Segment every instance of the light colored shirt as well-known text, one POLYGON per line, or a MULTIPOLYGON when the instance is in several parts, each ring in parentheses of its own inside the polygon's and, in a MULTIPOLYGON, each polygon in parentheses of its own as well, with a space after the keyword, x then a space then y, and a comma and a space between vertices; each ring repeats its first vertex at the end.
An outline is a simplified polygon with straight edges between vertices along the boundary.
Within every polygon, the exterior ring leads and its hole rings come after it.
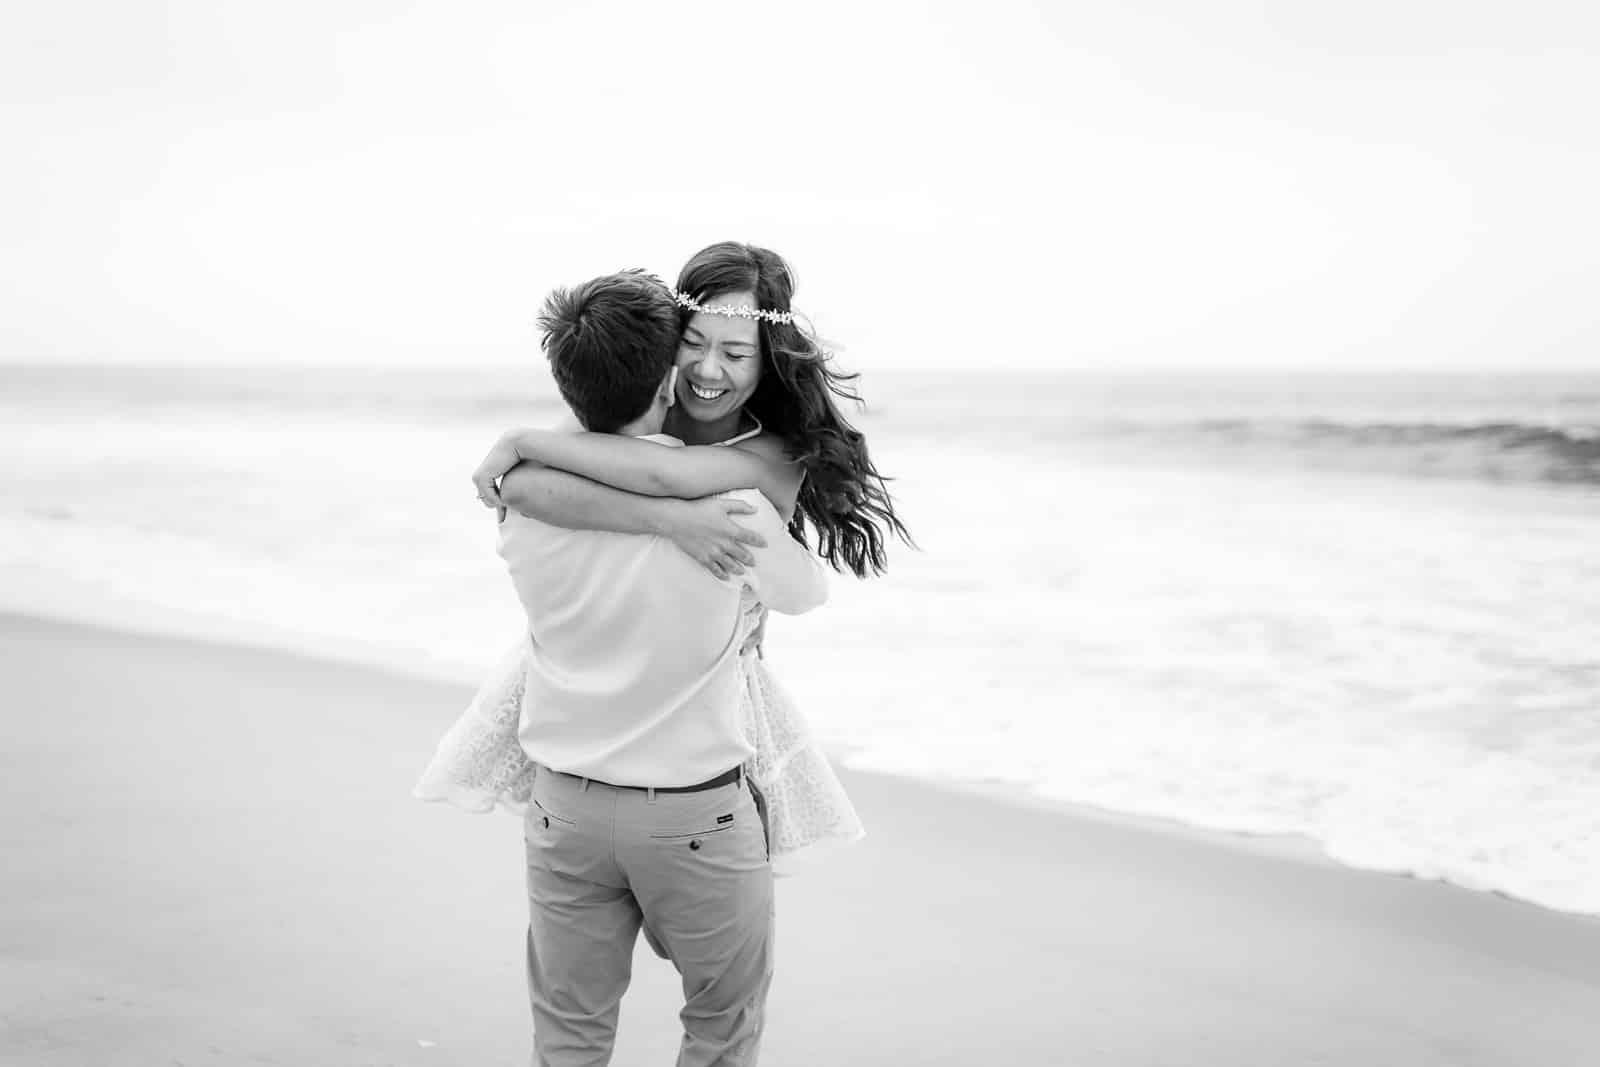
MULTIPOLYGON (((772 611, 796 615, 822 604, 828 591, 822 563, 789 536, 773 505, 755 489, 728 494, 758 509, 739 520, 766 538, 765 548, 750 547, 756 565, 737 578, 718 580, 666 538, 645 535, 563 529, 511 512, 501 525, 499 549, 527 614, 532 650, 518 736, 530 759, 549 768, 620 785, 665 787, 697 784, 744 763, 754 751, 741 730, 740 595, 745 585, 772 611)), ((642 439, 679 447, 675 439, 659 435, 642 439)))

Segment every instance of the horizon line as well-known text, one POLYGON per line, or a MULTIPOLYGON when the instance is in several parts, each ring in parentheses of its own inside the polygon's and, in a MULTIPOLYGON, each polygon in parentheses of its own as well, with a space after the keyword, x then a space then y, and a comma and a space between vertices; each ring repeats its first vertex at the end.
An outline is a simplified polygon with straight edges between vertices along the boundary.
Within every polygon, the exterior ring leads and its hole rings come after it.
MULTIPOLYGON (((1001 370, 1024 374, 1078 374, 1139 376, 1157 374, 1329 376, 1334 375, 1384 376, 1415 375, 1466 377, 1546 376, 1600 376, 1600 367, 1586 368, 1551 365, 1495 365, 1458 367, 1430 364, 1375 366, 1298 365, 1137 363, 1114 367, 1079 363, 1050 366, 1022 365, 986 362, 985 371, 1001 370)), ((322 360, 212 358, 202 359, 166 358, 153 359, 60 357, 16 359, 0 355, 0 369, 194 370, 237 371, 379 371, 391 373, 457 371, 462 373, 543 369, 543 359, 520 361, 499 360, 471 363, 455 362, 322 360)), ((897 364, 851 369, 865 375, 928 374, 965 375, 971 368, 949 363, 932 363, 920 365, 897 364)))

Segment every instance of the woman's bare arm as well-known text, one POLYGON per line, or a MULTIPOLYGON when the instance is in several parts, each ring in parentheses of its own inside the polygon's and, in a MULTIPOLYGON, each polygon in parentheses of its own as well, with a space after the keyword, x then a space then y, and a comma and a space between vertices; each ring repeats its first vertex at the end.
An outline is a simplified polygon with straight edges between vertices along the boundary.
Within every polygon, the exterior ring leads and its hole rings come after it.
POLYGON ((754 507, 736 500, 686 500, 638 495, 607 486, 568 472, 522 462, 501 479, 500 498, 504 506, 535 519, 564 528, 656 535, 668 538, 714 574, 740 574, 755 561, 747 546, 765 547, 765 538, 735 520, 735 516, 754 512, 754 507))
POLYGON ((620 435, 521 429, 505 433, 473 477, 481 493, 492 497, 494 479, 524 459, 569 472, 627 491, 655 497, 697 498, 741 488, 754 488, 763 492, 781 510, 791 509, 800 479, 799 466, 777 452, 760 452, 739 447, 705 446, 674 447, 620 435))

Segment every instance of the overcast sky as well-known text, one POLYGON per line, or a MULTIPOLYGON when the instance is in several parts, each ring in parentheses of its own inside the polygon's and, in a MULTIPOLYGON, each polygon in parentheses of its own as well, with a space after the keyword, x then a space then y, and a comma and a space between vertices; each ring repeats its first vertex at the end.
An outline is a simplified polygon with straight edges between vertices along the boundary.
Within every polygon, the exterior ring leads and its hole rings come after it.
POLYGON ((1589 4, 1388 2, 1027 4, 1008 0, 924 3, 430 3, 209 0, 170 4, 50 0, 0 14, 0 359, 490 363, 526 359, 537 345, 532 316, 548 287, 631 265, 672 275, 694 249, 727 237, 769 245, 790 258, 802 282, 796 302, 859 366, 1600 368, 1600 121, 1600 23, 1589 4))

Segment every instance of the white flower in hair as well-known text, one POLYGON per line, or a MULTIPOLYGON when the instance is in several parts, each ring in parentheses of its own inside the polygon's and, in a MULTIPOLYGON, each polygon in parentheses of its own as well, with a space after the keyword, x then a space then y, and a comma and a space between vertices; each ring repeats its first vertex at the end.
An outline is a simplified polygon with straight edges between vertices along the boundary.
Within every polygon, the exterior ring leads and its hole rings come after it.
POLYGON ((669 286, 668 291, 679 306, 695 312, 724 316, 761 320, 776 324, 791 324, 794 320, 793 312, 756 308, 745 305, 732 306, 726 305, 704 305, 688 294, 669 286))

